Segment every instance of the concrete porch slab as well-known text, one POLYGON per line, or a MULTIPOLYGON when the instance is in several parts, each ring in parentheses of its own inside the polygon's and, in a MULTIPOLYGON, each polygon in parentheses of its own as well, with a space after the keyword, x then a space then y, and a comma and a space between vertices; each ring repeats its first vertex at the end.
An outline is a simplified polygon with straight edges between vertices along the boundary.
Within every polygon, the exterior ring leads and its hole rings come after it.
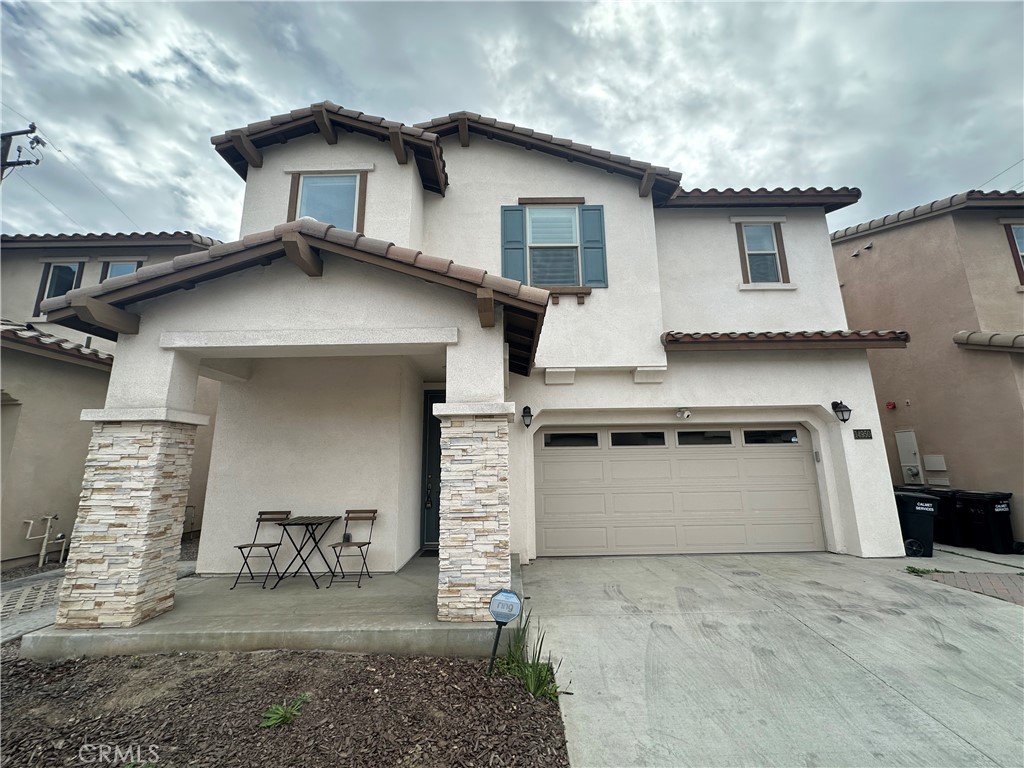
MULTIPOLYGON (((437 558, 415 557, 396 574, 376 574, 357 589, 354 577, 328 588, 324 579, 316 590, 308 577, 288 578, 274 591, 243 582, 234 590, 230 590, 234 577, 192 577, 179 582, 173 610, 133 628, 65 630, 48 627, 22 637, 21 656, 49 660, 96 656, 186 652, 285 650, 333 650, 346 652, 471 657, 488 657, 496 628, 493 623, 457 623, 436 621, 438 564, 437 558)), ((513 558, 513 589, 523 594, 518 558, 513 558)))

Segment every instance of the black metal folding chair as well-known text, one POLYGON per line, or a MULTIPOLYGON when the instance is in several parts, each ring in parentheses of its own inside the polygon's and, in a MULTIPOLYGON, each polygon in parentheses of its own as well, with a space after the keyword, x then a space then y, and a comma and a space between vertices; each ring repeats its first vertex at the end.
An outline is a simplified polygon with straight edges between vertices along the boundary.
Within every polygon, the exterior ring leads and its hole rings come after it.
POLYGON ((370 510, 345 510, 345 525, 341 542, 330 545, 336 556, 335 568, 332 572, 328 588, 332 585, 336 575, 339 571, 343 580, 346 576, 345 572, 341 564, 341 558, 347 556, 361 556, 361 564, 357 586, 361 589, 361 580, 364 573, 368 578, 372 578, 367 566, 367 553, 371 544, 373 527, 378 513, 376 509, 370 510), (359 523, 369 522, 369 528, 365 540, 353 540, 348 528, 352 522, 359 523), (346 550, 356 550, 347 554, 346 550))
POLYGON ((291 511, 258 511, 256 521, 256 525, 252 542, 234 546, 241 553, 243 561, 234 583, 230 589, 235 589, 244 570, 249 572, 249 581, 256 581, 257 578, 249 564, 250 558, 261 558, 270 560, 270 564, 263 576, 262 588, 266 589, 266 584, 272 569, 280 580, 280 574, 276 565, 276 555, 282 545, 284 533, 284 527, 280 528, 279 539, 275 542, 257 542, 262 524, 275 524, 288 520, 291 515, 291 511))

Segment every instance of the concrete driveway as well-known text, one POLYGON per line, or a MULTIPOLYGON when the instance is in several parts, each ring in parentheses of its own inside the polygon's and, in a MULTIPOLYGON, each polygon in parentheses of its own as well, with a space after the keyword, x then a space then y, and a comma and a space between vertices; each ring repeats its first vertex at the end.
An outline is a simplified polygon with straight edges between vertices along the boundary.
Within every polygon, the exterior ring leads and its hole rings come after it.
POLYGON ((676 556, 541 559, 523 569, 527 605, 541 624, 554 660, 563 657, 558 680, 575 694, 561 698, 570 758, 574 767, 617 766, 1024 766, 1024 609, 1017 605, 906 574, 906 565, 1007 573, 1021 570, 946 554, 943 560, 866 560, 824 553, 792 555, 676 556))

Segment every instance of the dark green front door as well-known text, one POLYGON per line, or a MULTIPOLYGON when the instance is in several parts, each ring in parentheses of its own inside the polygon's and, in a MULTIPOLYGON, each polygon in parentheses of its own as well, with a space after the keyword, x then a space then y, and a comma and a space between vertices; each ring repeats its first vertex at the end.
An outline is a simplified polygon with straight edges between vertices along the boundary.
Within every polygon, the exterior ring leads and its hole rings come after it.
POLYGON ((421 518, 421 546, 426 549, 437 549, 439 540, 440 457, 440 422, 433 414, 433 404, 445 402, 445 392, 430 390, 424 393, 423 436, 424 440, 423 449, 422 503, 421 518))

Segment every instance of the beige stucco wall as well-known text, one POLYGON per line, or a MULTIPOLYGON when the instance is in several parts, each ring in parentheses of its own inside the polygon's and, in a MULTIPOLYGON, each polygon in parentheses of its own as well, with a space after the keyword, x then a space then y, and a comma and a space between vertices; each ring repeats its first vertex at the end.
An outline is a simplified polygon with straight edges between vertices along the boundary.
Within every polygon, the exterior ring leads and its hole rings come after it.
POLYGON ((1022 327, 1017 279, 998 213, 941 216, 836 243, 833 250, 850 324, 856 328, 896 328, 910 331, 911 341, 905 350, 875 350, 869 354, 893 482, 903 482, 895 440, 895 429, 914 429, 921 455, 944 455, 948 471, 924 474, 949 480, 952 487, 1013 492, 1013 523, 1017 538, 1024 538, 1024 410, 1021 399, 1019 360, 1010 360, 1010 353, 962 349, 953 343, 952 337, 959 330, 1021 331, 1022 327), (885 401, 896 402, 896 410, 885 410, 885 401))
POLYGON ((307 171, 367 172, 365 235, 390 240, 400 245, 420 247, 414 239, 419 237, 419 227, 415 223, 414 211, 422 205, 420 201, 424 193, 413 161, 399 166, 389 145, 368 137, 340 132, 337 145, 329 145, 317 134, 300 138, 265 153, 263 168, 250 168, 247 176, 240 236, 269 229, 286 221, 292 172, 307 171))
POLYGON ((104 402, 108 372, 5 348, 0 353, 4 390, 22 404, 3 407, 2 429, 5 452, 3 467, 2 514, 0 518, 0 559, 6 563, 14 559, 38 554, 41 541, 25 541, 26 519, 36 520, 33 536, 43 532, 39 524, 43 515, 58 514, 53 533, 61 532, 70 537, 77 510, 85 459, 93 425, 79 421, 81 409, 100 407, 104 402))
POLYGON ((663 210, 655 212, 661 280, 666 297, 663 303, 664 330, 692 331, 831 330, 847 328, 823 211, 818 209, 711 210, 663 210), (780 223, 791 283, 787 285, 743 286, 734 217, 745 219, 763 217, 780 223))
MULTIPOLYGON (((375 527, 369 561, 372 571, 396 571, 416 552, 419 527, 418 440, 407 441, 419 418, 419 408, 410 408, 417 393, 404 383, 410 370, 404 360, 386 357, 268 359, 256 361, 248 382, 222 383, 207 499, 207 516, 200 544, 199 573, 235 573, 241 564, 235 545, 251 540, 256 512, 261 509, 289 509, 296 515, 342 515, 345 509, 378 508, 380 515, 375 527), (402 473, 413 475, 414 483, 402 473)), ((341 540, 342 522, 330 531, 324 545, 341 540)), ((275 539, 279 532, 271 527, 260 540, 275 539)), ((288 545, 282 552, 285 564, 293 551, 288 545)))
POLYGON ((195 507, 194 516, 185 518, 184 527, 185 534, 202 528, 213 438, 216 422, 216 412, 219 396, 220 382, 200 376, 198 380, 195 404, 195 412, 209 416, 209 424, 197 427, 188 495, 186 505, 195 507))
POLYGON ((604 205, 609 289, 595 288, 582 307, 572 296, 549 308, 537 355, 538 367, 653 366, 664 365, 664 353, 660 344, 662 302, 653 210, 650 198, 639 198, 637 181, 514 146, 473 136, 470 148, 461 147, 456 136, 444 139, 446 166, 451 183, 444 198, 428 194, 424 199, 424 237, 420 249, 501 274, 501 205, 516 205, 520 197, 584 197, 587 204, 604 205))

